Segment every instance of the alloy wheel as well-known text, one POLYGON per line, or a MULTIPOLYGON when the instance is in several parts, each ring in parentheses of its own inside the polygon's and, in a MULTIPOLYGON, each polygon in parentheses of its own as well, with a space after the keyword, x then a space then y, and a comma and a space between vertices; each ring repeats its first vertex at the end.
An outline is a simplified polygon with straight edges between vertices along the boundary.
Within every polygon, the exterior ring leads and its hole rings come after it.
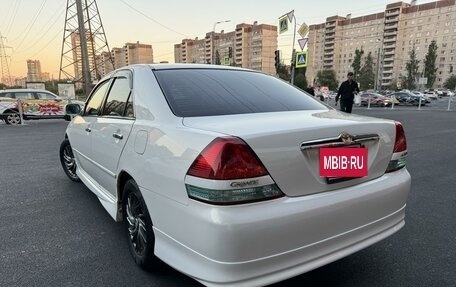
POLYGON ((12 125, 19 124, 21 123, 21 119, 19 114, 17 113, 11 113, 7 115, 5 121, 9 124, 14 124, 12 125))
POLYGON ((77 177, 76 172, 76 164, 72 150, 71 146, 70 145, 66 145, 63 151, 63 158, 65 167, 69 174, 70 175, 73 177, 77 177))
POLYGON ((135 193, 130 193, 127 200, 126 209, 127 216, 126 218, 128 225, 129 238, 136 254, 143 256, 146 249, 147 243, 147 238, 146 221, 143 207, 139 199, 135 193))

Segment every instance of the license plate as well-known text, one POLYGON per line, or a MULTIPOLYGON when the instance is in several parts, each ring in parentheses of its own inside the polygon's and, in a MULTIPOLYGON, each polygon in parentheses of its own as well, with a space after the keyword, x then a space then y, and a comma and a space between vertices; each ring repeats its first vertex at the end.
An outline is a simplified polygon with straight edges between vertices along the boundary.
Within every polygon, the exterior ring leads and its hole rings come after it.
POLYGON ((356 178, 368 176, 367 161, 367 148, 363 147, 338 147, 336 148, 320 148, 319 167, 320 177, 335 178, 356 178))

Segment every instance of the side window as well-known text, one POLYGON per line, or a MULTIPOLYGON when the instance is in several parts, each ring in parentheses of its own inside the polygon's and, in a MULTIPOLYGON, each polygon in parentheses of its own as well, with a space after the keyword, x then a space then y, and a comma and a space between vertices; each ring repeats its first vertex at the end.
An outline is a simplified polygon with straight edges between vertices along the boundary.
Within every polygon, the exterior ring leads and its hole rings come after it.
POLYGON ((18 92, 16 93, 15 94, 15 98, 23 100, 31 99, 35 99, 34 95, 32 93, 28 92, 18 92))
POLYGON ((130 87, 129 80, 124 77, 119 77, 115 79, 115 80, 109 93, 103 110, 102 115, 111 116, 115 116, 120 117, 124 116, 124 112, 129 98, 130 92, 130 87))
POLYGON ((38 95, 38 99, 47 100, 53 100, 57 98, 54 95, 46 93, 40 92, 38 92, 37 95, 38 95))
POLYGON ((102 103, 104 97, 109 86, 110 81, 109 80, 100 84, 93 93, 85 108, 84 116, 97 116, 102 103))

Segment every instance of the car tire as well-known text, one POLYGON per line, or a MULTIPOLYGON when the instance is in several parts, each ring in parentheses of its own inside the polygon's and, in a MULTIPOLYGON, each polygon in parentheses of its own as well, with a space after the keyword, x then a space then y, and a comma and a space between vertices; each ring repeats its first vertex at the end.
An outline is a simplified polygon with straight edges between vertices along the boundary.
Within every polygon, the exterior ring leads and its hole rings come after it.
POLYGON ((21 124, 21 118, 19 113, 15 111, 9 110, 11 111, 7 111, 3 118, 6 124, 13 125, 17 125, 21 124))
POLYGON ((81 181, 76 172, 77 167, 72 148, 68 139, 66 139, 61 143, 59 152, 60 160, 63 169, 66 174, 71 180, 75 182, 79 182, 81 181))
POLYGON ((154 254, 155 237, 152 227, 152 222, 146 205, 142 195, 135 181, 131 179, 124 184, 122 204, 123 218, 130 252, 134 260, 138 266, 145 270, 153 270, 160 266, 158 258, 154 254))

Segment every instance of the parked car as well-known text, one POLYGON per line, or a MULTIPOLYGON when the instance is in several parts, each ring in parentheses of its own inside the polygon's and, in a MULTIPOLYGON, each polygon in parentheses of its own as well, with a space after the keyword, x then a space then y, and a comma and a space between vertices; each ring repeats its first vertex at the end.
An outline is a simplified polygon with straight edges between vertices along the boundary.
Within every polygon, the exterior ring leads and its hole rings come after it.
POLYGON ((431 101, 430 99, 426 94, 419 91, 412 91, 413 94, 417 95, 417 96, 422 98, 422 102, 423 101, 426 103, 430 103, 431 101))
POLYGON ((421 98, 421 97, 410 92, 401 91, 399 92, 395 92, 387 96, 392 97, 393 97, 397 100, 399 105, 414 105, 418 106, 420 102, 420 97, 421 99, 421 105, 425 106, 426 102, 425 99, 421 98))
MULTIPOLYGON (((384 96, 380 94, 372 92, 365 92, 360 94, 361 101, 361 105, 364 106, 368 106, 369 102, 369 98, 370 100, 370 105, 373 106, 378 106, 382 107, 391 106, 393 101, 393 99, 387 96, 384 96)), ((396 100, 395 104, 399 103, 396 100)))
MULTIPOLYGON (((20 111, 18 101, 20 99, 24 120, 31 119, 44 119, 63 118, 65 114, 65 107, 69 102, 47 90, 31 89, 8 89, 6 90, 0 90, 0 118, 4 120, 7 124, 20 124, 21 122, 20 111)), ((85 103, 78 101, 74 101, 72 102, 82 106, 85 103)))
POLYGON ((136 263, 143 268, 157 268, 157 258, 206 285, 215 286, 264 286, 311 270, 360 250, 391 235, 404 226, 406 201, 412 181, 406 167, 407 144, 403 127, 399 122, 343 113, 325 105, 301 90, 272 76, 250 70, 212 65, 182 64, 161 64, 157 65, 131 65, 112 72, 96 84, 82 112, 76 104, 66 106, 75 116, 69 124, 60 148, 60 157, 63 169, 72 181, 81 181, 94 193, 114 220, 123 221, 130 251, 136 263))
POLYGON ((424 93, 428 99, 433 100, 437 100, 439 97, 436 92, 432 91, 428 91, 424 93))

